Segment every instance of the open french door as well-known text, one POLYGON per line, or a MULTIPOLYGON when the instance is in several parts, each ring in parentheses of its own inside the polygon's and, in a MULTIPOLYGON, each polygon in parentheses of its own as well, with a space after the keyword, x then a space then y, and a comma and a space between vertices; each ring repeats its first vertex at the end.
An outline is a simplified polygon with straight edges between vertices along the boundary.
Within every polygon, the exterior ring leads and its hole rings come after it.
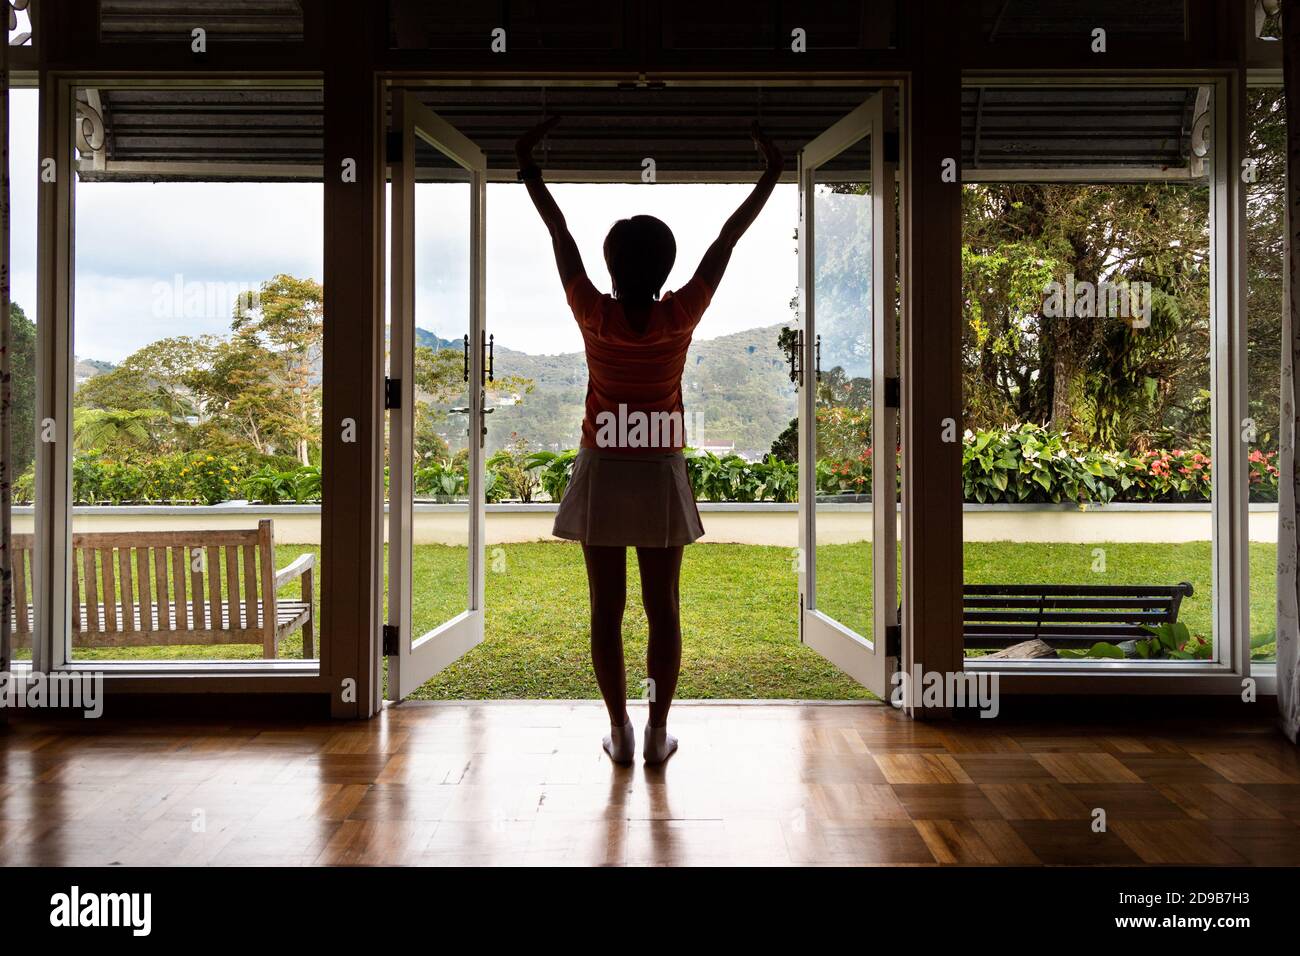
POLYGON ((390 370, 385 403, 389 408, 388 606, 383 649, 388 661, 387 699, 399 701, 484 639, 484 533, 485 333, 485 225, 486 169, 483 151, 409 93, 393 93, 393 131, 400 135, 400 149, 391 149, 391 257, 390 370), (421 550, 415 555, 418 516, 421 550))
POLYGON ((895 293, 895 200, 897 159, 888 147, 886 130, 893 127, 893 93, 880 91, 806 145, 799 155, 800 224, 799 230, 801 326, 793 346, 798 349, 800 482, 799 497, 801 640, 879 697, 886 700, 898 650, 897 456, 898 442, 897 316, 895 293))

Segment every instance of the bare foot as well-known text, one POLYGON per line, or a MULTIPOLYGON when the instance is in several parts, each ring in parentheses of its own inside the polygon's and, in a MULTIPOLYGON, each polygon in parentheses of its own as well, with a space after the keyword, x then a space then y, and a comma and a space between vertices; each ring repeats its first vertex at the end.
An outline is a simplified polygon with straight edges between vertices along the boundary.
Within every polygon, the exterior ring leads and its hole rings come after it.
POLYGON ((647 724, 645 731, 645 739, 643 747, 643 752, 645 763, 650 764, 660 764, 667 760, 678 748, 678 739, 667 733, 666 726, 655 728, 647 724))
POLYGON ((623 727, 611 727, 611 734, 603 738, 603 749, 615 763, 624 764, 630 763, 633 759, 635 746, 634 729, 630 718, 626 718, 623 727))

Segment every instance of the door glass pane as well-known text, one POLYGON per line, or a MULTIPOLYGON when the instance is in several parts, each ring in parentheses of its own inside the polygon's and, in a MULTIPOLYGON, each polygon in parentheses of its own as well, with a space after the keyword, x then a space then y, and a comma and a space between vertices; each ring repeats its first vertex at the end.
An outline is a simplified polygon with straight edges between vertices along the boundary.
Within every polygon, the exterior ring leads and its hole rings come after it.
MULTIPOLYGON (((1255 425, 1222 437, 1215 433, 1215 362, 1229 360, 1216 350, 1224 317, 1215 310, 1211 277, 1218 263, 1210 239, 1214 145, 1201 157, 1190 139, 1147 138, 1171 154, 1141 165, 1175 171, 1139 181, 1042 182, 1029 172, 1023 181, 967 183, 963 188, 963 345, 962 349, 965 631, 965 656, 1025 660, 1047 668, 1068 660, 1086 666, 1182 667, 1212 659, 1216 635, 1214 457, 1230 441, 1250 440, 1252 496, 1273 497, 1276 405, 1255 393, 1248 412, 1255 425)), ((1277 325, 1269 326, 1269 299, 1277 319, 1281 276, 1251 276, 1251 369, 1271 367, 1276 397, 1277 325)), ((1024 88, 1002 105, 1077 136, 1069 106, 1080 116, 1094 90, 1024 88)), ((1167 128, 1195 112, 1213 130, 1213 99, 1208 88, 1150 88, 1144 130, 1167 128)), ((1252 238, 1269 232, 1267 196, 1253 185, 1248 192, 1252 238)), ((1101 172, 1114 166, 1113 154, 1101 150, 1062 161, 1101 172)), ((1269 612, 1255 604, 1250 634, 1269 645, 1269 612)), ((1251 545, 1252 571, 1268 561, 1266 541, 1251 545)), ((1252 143, 1252 154, 1266 171, 1268 158, 1252 143)))
POLYGON ((471 305, 470 238, 472 191, 471 174, 417 135, 416 146, 414 296, 415 346, 412 574, 413 638, 427 633, 468 608, 470 506, 469 501, 470 384, 466 382, 465 338, 470 332, 471 305))
POLYGON ((810 293, 815 334, 813 374, 809 383, 815 390, 816 415, 815 458, 817 492, 814 519, 816 555, 814 607, 866 638, 872 635, 872 467, 875 454, 872 431, 873 385, 873 197, 870 190, 870 140, 868 136, 813 172, 813 279, 810 293))

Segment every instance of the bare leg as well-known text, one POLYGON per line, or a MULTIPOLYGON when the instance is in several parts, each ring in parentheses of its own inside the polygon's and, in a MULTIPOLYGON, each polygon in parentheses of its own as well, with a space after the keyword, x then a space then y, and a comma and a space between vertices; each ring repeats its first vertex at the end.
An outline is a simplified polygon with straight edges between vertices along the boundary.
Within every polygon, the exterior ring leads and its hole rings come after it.
POLYGON ((671 548, 637 548, 637 554, 641 577, 642 598, 648 622, 647 672, 651 682, 650 714, 645 745, 646 760, 651 763, 662 762, 676 749, 676 739, 666 734, 667 717, 676 689, 681 665, 681 641, 679 581, 684 549, 680 546, 671 548))
POLYGON ((622 547, 589 546, 584 544, 583 549, 588 578, 591 621, 590 634, 591 659, 597 682, 608 711, 612 733, 605 740, 605 749, 616 762, 631 761, 634 745, 633 734, 626 708, 626 677, 621 630, 621 623, 626 601, 626 550, 622 547))

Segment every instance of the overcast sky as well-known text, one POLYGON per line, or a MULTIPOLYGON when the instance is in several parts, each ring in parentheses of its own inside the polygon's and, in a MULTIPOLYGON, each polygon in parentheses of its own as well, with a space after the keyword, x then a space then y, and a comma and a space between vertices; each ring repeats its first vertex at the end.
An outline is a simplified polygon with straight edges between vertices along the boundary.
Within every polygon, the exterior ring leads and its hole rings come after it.
MULTIPOLYGON (((228 332, 231 297, 240 284, 253 286, 279 272, 323 280, 321 187, 313 184, 83 184, 76 189, 76 355, 117 362, 144 344, 169 335, 228 332), (191 299, 173 308, 174 288, 191 299), (206 303, 196 308, 195 291, 206 303)), ((563 299, 547 235, 520 185, 504 184, 488 187, 488 325, 501 345, 532 353, 579 351, 582 342, 563 299)), ((676 288, 688 279, 723 222, 749 191, 745 185, 559 185, 553 187, 595 285, 608 292, 609 282, 601 251, 604 235, 615 219, 643 212, 667 221, 677 238, 679 256, 666 288, 676 288)), ((783 184, 737 249, 727 275, 698 333, 701 339, 791 319, 788 306, 798 277, 793 234, 797 218, 795 187, 783 184)), ((417 200, 417 323, 446 337, 463 335, 467 300, 467 186, 421 186, 417 200)), ((11 127, 12 297, 34 319, 37 143, 35 91, 14 90, 11 127)))

